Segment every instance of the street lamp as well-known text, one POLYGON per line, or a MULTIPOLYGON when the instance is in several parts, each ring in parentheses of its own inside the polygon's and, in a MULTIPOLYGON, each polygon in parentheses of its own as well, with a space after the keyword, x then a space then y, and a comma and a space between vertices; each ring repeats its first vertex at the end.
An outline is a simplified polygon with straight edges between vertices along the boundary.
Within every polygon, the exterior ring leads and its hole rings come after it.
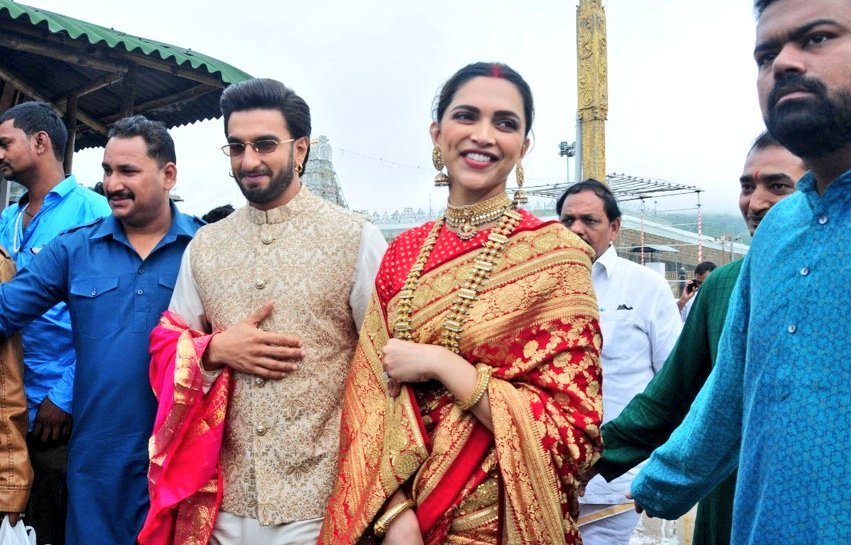
POLYGON ((569 159, 575 156, 576 146, 575 142, 569 144, 566 140, 559 143, 559 155, 565 157, 566 157, 567 169, 567 180, 568 186, 570 181, 570 174, 569 159))
POLYGON ((725 250, 725 245, 729 242, 729 248, 730 254, 728 262, 732 262, 734 257, 734 244, 741 239, 741 236, 733 236, 729 234, 723 234, 714 238, 721 246, 721 254, 723 258, 725 250))

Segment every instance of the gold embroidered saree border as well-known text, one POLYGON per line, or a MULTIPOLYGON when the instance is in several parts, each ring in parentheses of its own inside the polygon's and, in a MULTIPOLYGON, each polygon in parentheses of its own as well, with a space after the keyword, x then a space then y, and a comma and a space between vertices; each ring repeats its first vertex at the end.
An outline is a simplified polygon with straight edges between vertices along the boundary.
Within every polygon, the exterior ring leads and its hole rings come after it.
POLYGON ((377 295, 374 291, 361 330, 361 337, 350 367, 343 399, 343 419, 341 423, 341 452, 338 480, 329 503, 319 542, 332 544, 357 542, 360 537, 370 532, 369 527, 381 507, 390 495, 416 471, 428 455, 418 422, 418 416, 411 402, 409 388, 405 386, 400 396, 394 399, 388 396, 379 350, 388 340, 386 323, 377 295), (333 501, 338 496, 345 499, 338 502, 333 501))
POLYGON ((516 526, 507 530, 512 537, 509 542, 526 544, 539 543, 557 544, 565 542, 555 470, 540 446, 540 435, 533 428, 536 422, 531 413, 528 400, 510 383, 497 380, 491 382, 489 390, 500 468, 506 488, 505 493, 506 510, 512 510, 512 519, 516 526))
POLYGON ((453 520, 451 524, 451 530, 454 532, 465 532, 498 519, 499 510, 498 505, 495 504, 481 510, 466 515, 460 516, 453 520))

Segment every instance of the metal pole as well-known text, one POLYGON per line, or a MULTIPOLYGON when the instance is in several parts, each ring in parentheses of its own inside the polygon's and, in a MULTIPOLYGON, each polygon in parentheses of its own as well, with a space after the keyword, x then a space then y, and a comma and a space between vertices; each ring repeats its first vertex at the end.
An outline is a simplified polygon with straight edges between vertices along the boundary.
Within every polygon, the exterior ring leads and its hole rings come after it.
POLYGON ((701 205, 700 190, 697 193, 697 234, 698 238, 697 259, 698 264, 703 261, 703 229, 702 210, 701 205))
POLYGON ((567 185, 570 186, 570 167, 569 162, 570 156, 566 157, 566 177, 567 185))
POLYGON ((73 158, 75 147, 77 128, 77 116, 78 96, 68 96, 66 103, 66 108, 64 116, 64 121, 68 135, 64 159, 64 169, 66 176, 71 174, 73 166, 73 158))
POLYGON ((576 150, 576 142, 572 143, 568 143, 567 141, 562 141, 559 145, 559 155, 566 158, 566 165, 567 167, 566 172, 567 176, 566 178, 568 186, 570 185, 570 170, 569 159, 575 156, 576 150))

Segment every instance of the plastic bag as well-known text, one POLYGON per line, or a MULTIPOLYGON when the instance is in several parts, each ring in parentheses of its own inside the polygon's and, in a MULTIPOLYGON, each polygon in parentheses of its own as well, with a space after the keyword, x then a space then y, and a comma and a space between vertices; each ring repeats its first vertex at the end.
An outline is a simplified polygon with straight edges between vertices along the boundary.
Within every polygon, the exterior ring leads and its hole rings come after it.
POLYGON ((14 526, 11 525, 7 514, 0 524, 0 545, 36 545, 36 537, 35 530, 31 527, 25 525, 22 519, 19 519, 18 523, 14 526))

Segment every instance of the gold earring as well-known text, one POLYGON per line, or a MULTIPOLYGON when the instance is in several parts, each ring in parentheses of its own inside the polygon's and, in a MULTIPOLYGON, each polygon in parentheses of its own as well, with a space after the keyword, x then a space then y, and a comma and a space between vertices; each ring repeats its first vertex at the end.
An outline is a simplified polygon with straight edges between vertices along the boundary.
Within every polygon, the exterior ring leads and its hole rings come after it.
POLYGON ((513 200, 515 205, 527 204, 528 198, 526 191, 522 189, 525 181, 525 173, 522 165, 519 161, 515 167, 515 173, 516 177, 517 189, 514 194, 513 200))
POLYGON ((295 170, 298 175, 301 176, 304 171, 304 169, 303 165, 296 165, 295 170))
POLYGON ((437 187, 444 187, 449 185, 449 178, 447 174, 442 171, 445 166, 439 146, 435 145, 432 154, 432 159, 434 167, 438 172, 434 180, 434 185, 437 187))

